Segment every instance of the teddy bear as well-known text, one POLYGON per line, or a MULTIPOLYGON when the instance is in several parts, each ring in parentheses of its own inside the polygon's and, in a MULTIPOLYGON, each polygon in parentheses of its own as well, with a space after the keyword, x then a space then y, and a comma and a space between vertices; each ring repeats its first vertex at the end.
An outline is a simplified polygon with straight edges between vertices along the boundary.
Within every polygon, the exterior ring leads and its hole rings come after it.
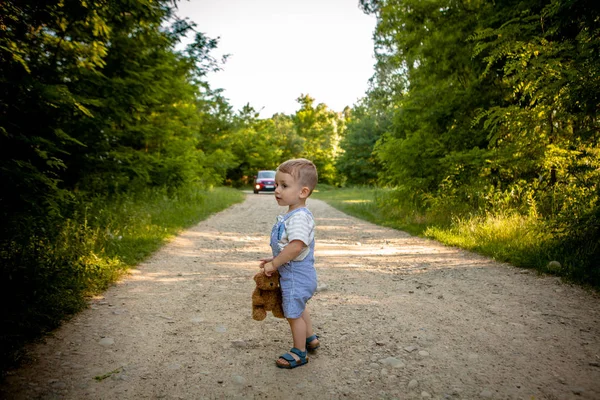
POLYGON ((256 287, 252 294, 252 319, 259 321, 266 319, 267 311, 272 311, 273 315, 278 318, 284 318, 284 315, 282 305, 282 298, 278 272, 276 270, 269 278, 261 271, 254 276, 256 287))

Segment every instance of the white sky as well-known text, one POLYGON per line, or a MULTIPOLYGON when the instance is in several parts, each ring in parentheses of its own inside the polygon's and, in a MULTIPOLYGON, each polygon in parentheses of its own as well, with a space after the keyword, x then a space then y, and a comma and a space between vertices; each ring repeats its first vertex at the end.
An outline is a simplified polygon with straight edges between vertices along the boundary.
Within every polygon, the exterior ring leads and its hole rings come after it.
POLYGON ((178 5, 180 17, 186 17, 197 23, 197 30, 213 38, 220 37, 218 48, 213 55, 219 59, 222 54, 231 54, 222 71, 208 76, 211 87, 224 89, 224 95, 235 109, 239 110, 247 103, 261 112, 261 118, 267 118, 278 112, 292 114, 300 108, 296 100, 302 94, 308 94, 334 111, 342 111, 346 105, 351 106, 366 93, 368 79, 372 76, 374 63, 372 34, 376 23, 374 16, 363 14, 358 5, 358 0, 182 0, 178 5))

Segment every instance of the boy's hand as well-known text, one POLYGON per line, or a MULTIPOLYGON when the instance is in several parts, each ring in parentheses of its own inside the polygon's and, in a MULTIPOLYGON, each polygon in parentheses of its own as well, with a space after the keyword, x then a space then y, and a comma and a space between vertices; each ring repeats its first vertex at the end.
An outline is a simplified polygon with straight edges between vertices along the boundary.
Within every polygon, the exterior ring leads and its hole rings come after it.
POLYGON ((271 268, 273 267, 271 261, 272 261, 274 257, 268 257, 270 258, 265 258, 260 260, 260 265, 258 266, 262 269, 264 274, 269 277, 271 276, 274 269, 271 268), (265 268, 265 265, 269 263, 271 263, 271 267, 268 269, 265 268))
POLYGON ((277 270, 271 261, 265 263, 260 267, 263 268, 263 271, 266 276, 269 277, 271 276, 273 272, 277 270))

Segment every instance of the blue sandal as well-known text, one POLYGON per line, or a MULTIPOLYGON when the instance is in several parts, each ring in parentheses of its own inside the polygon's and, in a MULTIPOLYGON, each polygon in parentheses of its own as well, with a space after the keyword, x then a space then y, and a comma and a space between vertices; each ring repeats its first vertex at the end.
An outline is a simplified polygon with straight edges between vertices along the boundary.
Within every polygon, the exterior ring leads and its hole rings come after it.
POLYGON ((306 348, 308 352, 312 352, 316 350, 320 347, 320 342, 318 341, 319 337, 315 334, 306 339, 306 348), (313 345, 310 344, 310 343, 315 340, 317 340, 317 343, 313 345))
POLYGON ((286 365, 282 365, 276 362, 277 367, 287 369, 291 369, 307 364, 308 362, 307 352, 305 351, 303 352, 297 348, 294 347, 287 353, 279 357, 285 360, 290 364, 286 365), (297 360, 289 353, 292 353, 299 357, 299 360, 297 360))

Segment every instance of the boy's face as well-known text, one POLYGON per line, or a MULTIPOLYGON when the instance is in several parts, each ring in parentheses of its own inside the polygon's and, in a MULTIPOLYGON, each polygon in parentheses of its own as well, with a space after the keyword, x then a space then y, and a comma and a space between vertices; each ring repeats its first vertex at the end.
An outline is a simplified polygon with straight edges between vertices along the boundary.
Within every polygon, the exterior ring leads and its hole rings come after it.
POLYGON ((275 183, 276 187, 275 192, 275 197, 279 206, 289 206, 289 211, 299 207, 304 206, 306 199, 310 192, 309 187, 302 187, 298 181, 291 175, 283 172, 277 171, 275 178, 275 183))

